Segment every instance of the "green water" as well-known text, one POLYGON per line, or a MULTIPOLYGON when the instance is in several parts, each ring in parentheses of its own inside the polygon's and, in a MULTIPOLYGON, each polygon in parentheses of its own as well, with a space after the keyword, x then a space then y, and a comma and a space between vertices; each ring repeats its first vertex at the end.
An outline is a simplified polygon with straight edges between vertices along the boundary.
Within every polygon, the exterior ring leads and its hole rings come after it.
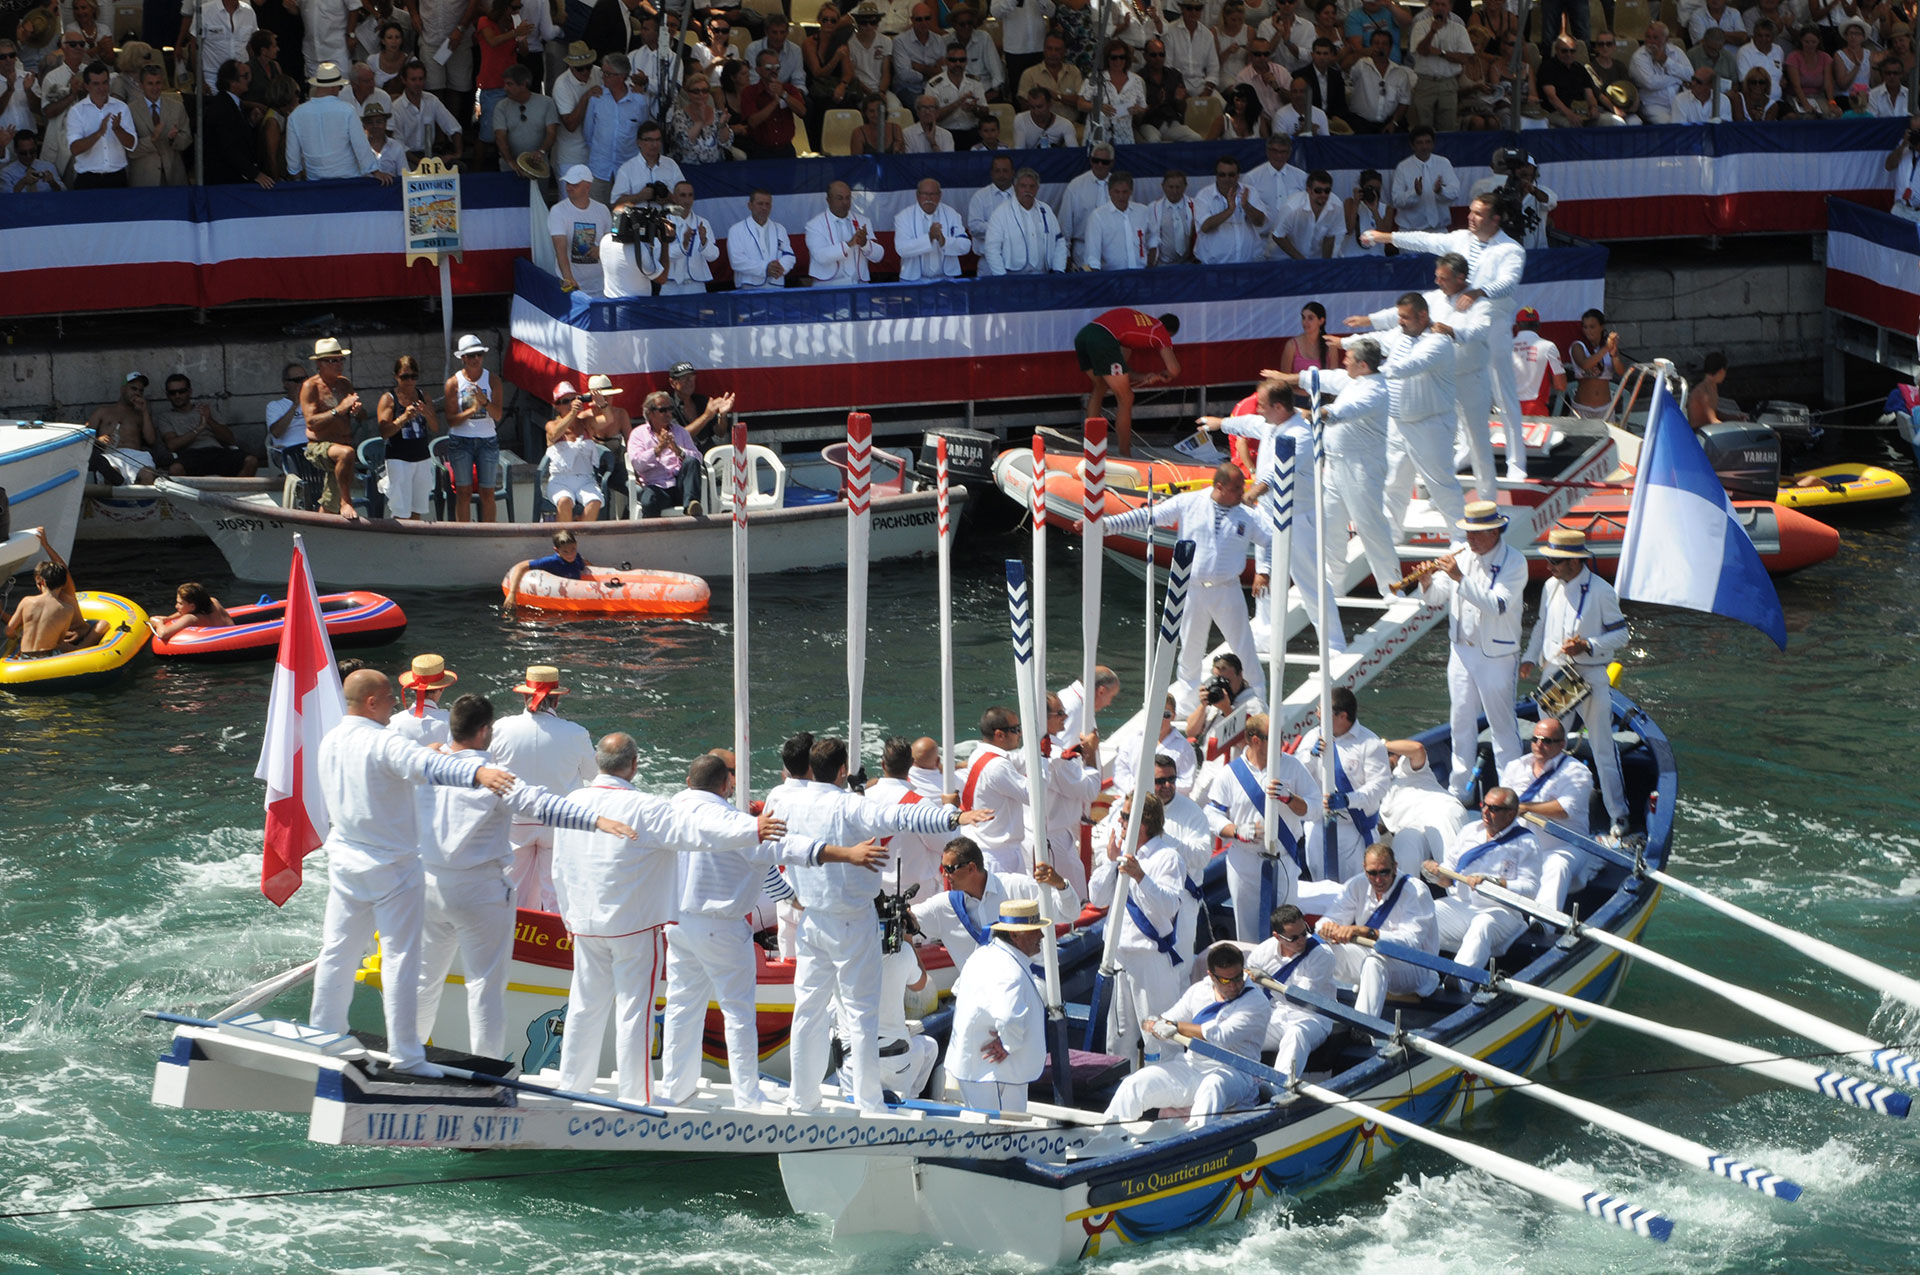
MULTIPOLYGON (((1020 1264, 893 1238, 834 1244, 825 1225, 789 1214, 773 1161, 720 1158, 639 1164, 538 1153, 467 1154, 314 1146, 297 1117, 156 1110, 147 1097, 165 1031, 137 1015, 144 1006, 207 1012, 247 984, 308 958, 316 947, 325 872, 279 911, 258 894, 261 787, 254 779, 269 667, 147 667, 112 696, 0 702, 0 1140, 0 1213, 222 1196, 220 1201, 0 1221, 0 1267, 68 1271, 898 1272, 1018 1271, 1020 1264), (238 1194, 336 1190, 239 1201, 238 1194)), ((1604 1271, 1909 1271, 1920 1267, 1910 1215, 1920 1187, 1915 1128, 1714 1068, 1633 1035, 1602 1029, 1553 1070, 1563 1086, 1789 1176, 1807 1188, 1800 1205, 1782 1204, 1675 1166, 1535 1104, 1503 1100, 1471 1118, 1467 1136, 1669 1213, 1675 1240, 1660 1247, 1534 1202, 1429 1152, 1411 1152, 1356 1183, 1212 1233, 1153 1244, 1103 1265, 1125 1271, 1367 1269, 1371 1272, 1604 1271)), ((1762 912, 1920 975, 1920 800, 1910 761, 1920 740, 1914 637, 1920 629, 1920 537, 1904 519, 1879 530, 1848 529, 1840 558, 1781 585, 1793 643, 1782 658, 1756 633, 1702 616, 1638 612, 1625 685, 1672 735, 1682 774, 1675 871, 1762 912)), ((467 689, 502 698, 528 663, 557 662, 575 690, 566 711, 594 731, 632 730, 656 787, 669 788, 691 753, 731 741, 730 610, 723 585, 709 618, 684 623, 503 622, 488 595, 399 595, 413 625, 402 643, 375 653, 393 671, 423 649, 444 653, 467 689)), ((839 576, 756 579, 752 623, 756 786, 777 776, 777 740, 796 727, 838 729, 845 716, 844 586, 839 576)), ((1920 1041, 1920 1015, 1909 1015, 1684 901, 1670 900, 1648 931, 1655 945, 1722 976, 1763 986, 1886 1040, 1920 1041)), ((874 571, 866 707, 870 735, 936 733, 937 610, 930 563, 874 571)), ((1010 684, 1001 559, 1015 542, 967 544, 955 589, 960 728, 1010 684)), ((253 600, 206 548, 80 553, 78 581, 158 604, 181 579, 204 579, 228 602, 253 600)), ((1363 696, 1363 718, 1384 734, 1406 733, 1444 715, 1444 645, 1429 638, 1363 696)), ((1645 969, 1626 984, 1621 1008, 1796 1051, 1761 1021, 1645 969)), ((1139 585, 1109 570, 1105 652, 1137 695, 1143 638, 1139 585)), ((1052 683, 1078 675, 1078 555, 1054 541, 1052 683)))

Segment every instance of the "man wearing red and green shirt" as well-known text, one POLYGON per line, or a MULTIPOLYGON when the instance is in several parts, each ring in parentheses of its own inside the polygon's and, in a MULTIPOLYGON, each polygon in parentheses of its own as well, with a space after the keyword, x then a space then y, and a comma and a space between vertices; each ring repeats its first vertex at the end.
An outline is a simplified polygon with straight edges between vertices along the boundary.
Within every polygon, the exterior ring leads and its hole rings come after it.
POLYGON ((1106 393, 1111 389, 1116 399, 1117 455, 1131 456, 1131 422, 1134 387, 1172 382, 1180 373, 1180 365, 1173 349, 1173 338, 1180 326, 1177 316, 1166 313, 1156 318, 1133 308, 1116 308, 1098 316, 1078 331, 1074 344, 1080 368, 1088 375, 1092 387, 1086 405, 1087 417, 1102 411, 1106 393), (1128 350, 1158 350, 1165 371, 1142 373, 1130 372, 1128 350))

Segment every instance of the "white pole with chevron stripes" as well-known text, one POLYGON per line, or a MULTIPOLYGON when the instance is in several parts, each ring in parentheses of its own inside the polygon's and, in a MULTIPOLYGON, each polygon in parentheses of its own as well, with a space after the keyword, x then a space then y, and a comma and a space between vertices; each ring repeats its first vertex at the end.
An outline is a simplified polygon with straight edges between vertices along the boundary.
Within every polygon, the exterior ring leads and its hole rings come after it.
MULTIPOLYGON (((1035 683, 1039 636, 1030 606, 1037 591, 1031 588, 1026 564, 1015 558, 1005 562, 1018 706, 1023 726, 1023 748, 1029 804, 1027 824, 1032 843, 1030 863, 1050 862, 1046 833, 1046 786, 1041 747, 1044 727, 1036 729, 1032 724, 1044 715, 1044 691, 1035 683)), ((1063 1012, 1056 933, 1051 926, 1046 929, 1042 948, 1046 983, 1045 993, 1050 1018, 1059 1018, 1063 1012)), ((1065 920, 1062 894, 1050 888, 1047 913, 1055 921, 1065 920)))
POLYGON ((848 523, 847 660, 849 705, 848 734, 850 780, 864 775, 863 742, 863 700, 866 654, 868 577, 871 513, 872 418, 868 413, 850 412, 848 418, 848 523))
MULTIPOLYGON (((1037 432, 1032 439, 1033 478, 1029 489, 1032 524, 1032 573, 1030 584, 1034 649, 1028 674, 1035 691, 1034 715, 1023 718, 1023 724, 1036 749, 1046 733, 1046 656, 1048 633, 1046 597, 1048 561, 1046 496, 1048 475, 1044 439, 1037 432)), ((1044 823, 1035 832, 1036 848, 1044 841, 1044 823)))
POLYGON ((955 792, 956 763, 953 752, 956 734, 955 712, 952 595, 952 557, 954 530, 950 516, 950 482, 947 438, 936 436, 937 467, 936 482, 938 531, 938 556, 941 764, 943 793, 955 792))
MULTIPOLYGON (((1267 443, 1275 462, 1275 479, 1261 500, 1260 510, 1273 528, 1269 577, 1269 702, 1277 707, 1284 702, 1285 636, 1296 486, 1296 458, 1293 438, 1275 436, 1267 443)), ((1275 782, 1280 743, 1272 737, 1273 718, 1270 714, 1266 750, 1267 763, 1264 783, 1269 793, 1275 782)), ((1263 821, 1264 839, 1263 852, 1270 858, 1278 854, 1278 820, 1271 811, 1263 821)))
POLYGON ((1082 644, 1081 683, 1083 698, 1082 733, 1096 730, 1095 683, 1102 603, 1103 533, 1106 499, 1107 422, 1104 416, 1086 418, 1084 425, 1082 480, 1083 495, 1082 552, 1082 644))
POLYGON ((745 422, 737 419, 731 430, 729 491, 732 503, 732 539, 733 561, 732 599, 733 609, 734 750, 736 762, 735 806, 743 812, 751 809, 751 753, 749 707, 749 654, 748 621, 749 582, 747 501, 748 491, 747 428, 745 422))
MULTIPOLYGON (((1326 510, 1324 496, 1327 483, 1328 454, 1325 441, 1319 369, 1309 367, 1302 376, 1310 397, 1310 418, 1317 468, 1314 476, 1316 589, 1318 597, 1316 628, 1318 655, 1320 737, 1320 782, 1323 795, 1336 793, 1334 736, 1331 719, 1330 626, 1338 622, 1337 616, 1330 614, 1330 590, 1323 582, 1329 578, 1326 510)), ((1337 856, 1336 812, 1330 808, 1320 813, 1327 862, 1315 870, 1330 880, 1338 874, 1330 869, 1337 856)), ((1283 608, 1276 608, 1276 628, 1282 624, 1283 608)))

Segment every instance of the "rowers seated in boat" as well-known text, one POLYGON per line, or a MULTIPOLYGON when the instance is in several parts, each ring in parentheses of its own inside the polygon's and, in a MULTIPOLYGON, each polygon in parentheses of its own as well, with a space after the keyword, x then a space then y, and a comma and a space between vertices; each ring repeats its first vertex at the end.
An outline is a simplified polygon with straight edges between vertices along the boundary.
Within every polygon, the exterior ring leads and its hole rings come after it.
POLYGON ((1355 1009, 1379 1017, 1389 995, 1423 997, 1435 991, 1438 977, 1431 971, 1405 962, 1389 962, 1370 946, 1357 941, 1386 939, 1438 956, 1441 941, 1431 892, 1400 871, 1393 848, 1376 842, 1365 850, 1363 872, 1347 882, 1339 898, 1324 912, 1318 928, 1318 938, 1331 945, 1336 978, 1356 988, 1355 1009))
POLYGON ((1500 956, 1527 930, 1529 917, 1480 893, 1478 887, 1487 881, 1522 895, 1533 896, 1539 882, 1539 852, 1530 831, 1518 820, 1518 796, 1511 788, 1491 788, 1481 800, 1482 823, 1462 828, 1450 841, 1443 863, 1430 859, 1423 863, 1423 870, 1431 881, 1450 881, 1449 893, 1434 903, 1442 948, 1454 948, 1458 964, 1484 968, 1490 956, 1500 956))
MULTIPOLYGON (((1208 951, 1206 978, 1192 985, 1172 1006, 1142 1023, 1150 1037, 1169 1042, 1178 1037, 1201 1039, 1246 1058, 1258 1060, 1267 1035, 1272 1007, 1266 994, 1246 981, 1245 960, 1237 946, 1222 942, 1208 951)), ((1185 1052, 1151 1062, 1124 1079, 1103 1114, 1111 1121, 1138 1121, 1147 1109, 1189 1108, 1189 1128, 1199 1127, 1212 1115, 1250 1108, 1258 1099, 1258 1086, 1251 1077, 1220 1062, 1185 1052)))
POLYGON ((149 616, 149 624, 156 639, 164 641, 189 628, 229 628, 235 623, 217 598, 212 597, 206 588, 198 582, 189 582, 178 586, 174 611, 170 616, 158 619, 149 616))
MULTIPOLYGON (((1334 999, 1337 963, 1335 947, 1315 933, 1300 908, 1290 903, 1273 908, 1269 920, 1272 935, 1252 950, 1247 959, 1247 966, 1290 988, 1334 999)), ((1283 1001, 1273 1004, 1265 1036, 1265 1047, 1274 1051, 1274 1068, 1296 1079, 1304 1073, 1309 1055, 1330 1036, 1333 1023, 1321 1015, 1283 1001)))

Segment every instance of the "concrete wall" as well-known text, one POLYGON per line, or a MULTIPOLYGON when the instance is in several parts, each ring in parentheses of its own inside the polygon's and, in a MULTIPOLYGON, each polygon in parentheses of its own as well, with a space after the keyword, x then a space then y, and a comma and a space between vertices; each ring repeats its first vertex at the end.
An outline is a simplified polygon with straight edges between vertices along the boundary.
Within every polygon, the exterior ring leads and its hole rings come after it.
MULTIPOLYGON (((264 407, 282 394, 281 371, 288 362, 312 368, 305 356, 312 351, 315 338, 264 334, 256 339, 234 339, 232 332, 198 338, 184 315, 161 315, 153 321, 164 342, 120 345, 15 344, 0 352, 0 417, 84 422, 94 409, 117 398, 127 372, 137 370, 149 376, 148 399, 156 407, 163 407, 165 377, 180 371, 192 380, 195 400, 212 402, 217 418, 231 427, 244 448, 264 456, 264 407)), ((356 333, 348 326, 337 334, 352 351, 345 371, 372 405, 379 392, 391 387, 393 361, 403 353, 416 357, 437 401, 443 342, 439 330, 356 333)), ((468 328, 490 347, 488 362, 497 377, 507 332, 501 327, 468 328)), ((262 328, 272 321, 263 311, 262 328)))
POLYGON ((1824 334, 1824 266, 1809 260, 1717 264, 1702 250, 1700 263, 1681 266, 1632 265, 1608 270, 1605 312, 1619 331, 1623 349, 1635 359, 1671 358, 1686 376, 1695 376, 1707 352, 1723 351, 1731 363, 1726 395, 1748 406, 1770 396, 1806 400, 1820 386, 1820 363, 1824 334))

